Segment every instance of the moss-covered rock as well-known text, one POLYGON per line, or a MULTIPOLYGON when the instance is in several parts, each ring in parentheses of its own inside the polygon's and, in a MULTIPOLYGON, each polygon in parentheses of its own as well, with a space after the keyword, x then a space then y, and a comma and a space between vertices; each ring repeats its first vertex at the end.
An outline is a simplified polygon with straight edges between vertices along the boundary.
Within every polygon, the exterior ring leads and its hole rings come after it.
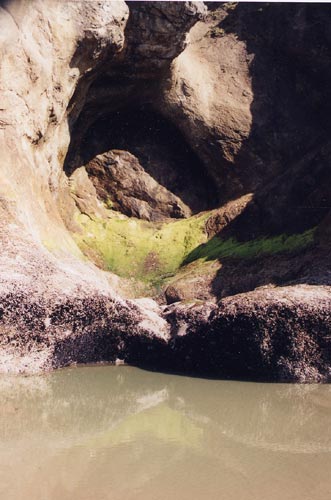
POLYGON ((314 233, 315 229, 311 229, 299 234, 289 235, 285 234, 273 237, 266 237, 244 242, 240 242, 233 238, 227 239, 226 240, 216 236, 211 239, 207 242, 194 249, 184 260, 184 265, 196 260, 201 259, 206 261, 229 257, 244 259, 255 258, 260 255, 269 255, 287 252, 291 252, 306 247, 314 242, 314 233))
POLYGON ((196 248, 207 241, 205 223, 210 213, 208 212, 190 218, 176 221, 168 221, 164 223, 153 223, 117 215, 113 212, 109 212, 111 216, 107 219, 92 218, 82 214, 76 214, 76 220, 82 231, 74 235, 79 246, 85 254, 92 258, 100 266, 107 270, 112 271, 123 277, 133 277, 146 283, 160 284, 164 278, 174 274, 188 255, 196 248))

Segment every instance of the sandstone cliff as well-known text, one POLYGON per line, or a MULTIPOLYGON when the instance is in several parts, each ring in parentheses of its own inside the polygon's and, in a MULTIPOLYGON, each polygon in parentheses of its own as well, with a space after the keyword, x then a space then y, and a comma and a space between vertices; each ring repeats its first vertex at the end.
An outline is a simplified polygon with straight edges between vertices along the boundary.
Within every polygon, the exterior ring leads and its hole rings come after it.
POLYGON ((0 371, 41 371, 77 362, 114 361, 119 358, 138 365, 226 377, 243 377, 306 381, 330 379, 331 288, 330 241, 329 97, 330 35, 328 6, 268 4, 216 4, 207 6, 202 2, 61 2, 53 0, 11 0, 0 7, 0 176, 1 243, 0 268, 0 371))

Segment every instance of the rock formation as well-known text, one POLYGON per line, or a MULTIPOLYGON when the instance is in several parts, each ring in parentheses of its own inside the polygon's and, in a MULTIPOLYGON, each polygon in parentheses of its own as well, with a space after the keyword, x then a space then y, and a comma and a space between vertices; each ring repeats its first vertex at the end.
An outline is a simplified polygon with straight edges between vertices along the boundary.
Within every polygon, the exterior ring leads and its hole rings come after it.
POLYGON ((93 180, 99 198, 126 215, 136 217, 147 220, 159 220, 167 217, 180 218, 189 217, 191 214, 190 210, 180 199, 154 180, 152 176, 148 174, 140 164, 137 158, 128 152, 119 150, 113 150, 93 158, 86 166, 86 171, 93 180))
POLYGON ((41 371, 81 362, 113 361, 118 358, 142 366, 216 376, 301 381, 325 381, 331 378, 331 319, 330 208, 330 87, 330 12, 327 5, 273 4, 205 4, 201 2, 69 2, 50 0, 9 0, 0 6, 0 176, 0 242, 0 371, 41 371))

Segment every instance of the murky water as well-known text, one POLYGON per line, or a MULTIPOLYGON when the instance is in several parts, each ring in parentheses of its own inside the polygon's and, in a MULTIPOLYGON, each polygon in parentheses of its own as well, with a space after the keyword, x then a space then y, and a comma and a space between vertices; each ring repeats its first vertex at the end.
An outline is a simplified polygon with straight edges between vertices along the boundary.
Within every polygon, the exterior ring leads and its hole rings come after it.
POLYGON ((0 377, 0 500, 132 500, 187 500, 223 499, 232 500, 329 500, 331 496, 331 386, 316 386, 280 385, 206 380, 152 373, 128 367, 112 367, 101 366, 69 369, 38 377, 26 378, 0 377))

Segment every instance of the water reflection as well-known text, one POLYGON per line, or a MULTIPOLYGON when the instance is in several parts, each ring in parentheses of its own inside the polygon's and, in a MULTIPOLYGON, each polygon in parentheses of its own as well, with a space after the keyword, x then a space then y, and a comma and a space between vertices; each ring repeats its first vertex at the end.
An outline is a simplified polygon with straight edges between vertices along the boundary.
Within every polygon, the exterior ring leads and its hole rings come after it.
POLYGON ((128 367, 104 367, 100 366, 63 370, 40 377, 0 377, 0 498, 17 500, 31 498, 35 500, 82 499, 181 499, 271 499, 276 498, 325 500, 330 498, 331 490, 329 471, 331 464, 331 386, 266 384, 206 380, 152 373, 128 367))

